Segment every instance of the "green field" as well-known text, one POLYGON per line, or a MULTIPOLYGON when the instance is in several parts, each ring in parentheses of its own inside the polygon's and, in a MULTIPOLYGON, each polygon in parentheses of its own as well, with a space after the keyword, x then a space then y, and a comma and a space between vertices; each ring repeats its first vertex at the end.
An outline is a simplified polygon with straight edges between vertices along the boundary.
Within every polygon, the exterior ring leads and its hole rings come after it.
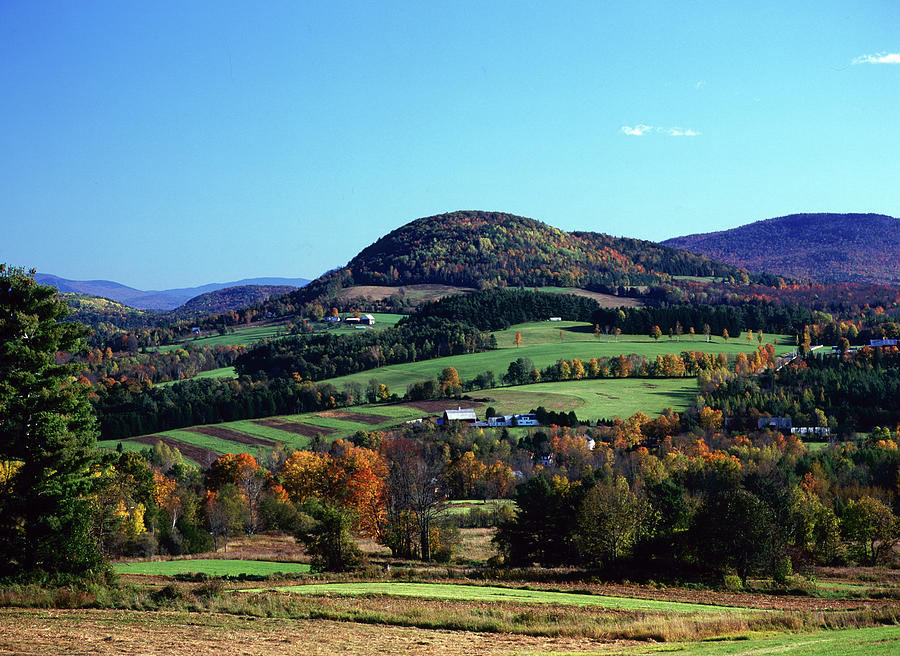
POLYGON ((685 613, 735 612, 739 609, 720 606, 588 594, 487 586, 394 582, 387 583, 373 582, 332 583, 276 587, 277 591, 311 595, 333 595, 352 596, 375 595, 470 601, 507 602, 585 606, 597 606, 627 610, 648 610, 685 613))
MULTIPOLYGON (((360 430, 368 431, 386 428, 401 423, 426 416, 425 412, 405 406, 373 406, 366 405, 338 409, 337 413, 348 412, 374 416, 372 423, 362 422, 330 416, 320 416, 321 412, 279 416, 273 418, 302 424, 310 428, 313 435, 318 427, 335 431, 323 436, 330 441, 348 437, 360 430)), ((241 443, 208 435, 194 433, 186 428, 157 432, 152 435, 166 437, 184 444, 209 450, 218 454, 246 452, 260 457, 269 450, 268 446, 241 443)), ((249 419, 210 425, 209 428, 222 428, 237 431, 247 436, 280 442, 290 449, 301 449, 309 445, 310 437, 269 426, 260 425, 249 419)), ((123 449, 129 451, 146 449, 151 445, 127 439, 121 440, 105 440, 97 443, 101 448, 114 449, 121 443, 123 449)))
POLYGON ((446 507, 443 512, 448 515, 458 515, 467 513, 473 510, 489 511, 499 509, 503 507, 513 507, 514 503, 512 499, 494 499, 489 501, 475 500, 453 500, 448 502, 446 507))
POLYGON ((328 332, 347 333, 354 333, 363 330, 369 330, 373 329, 380 330, 394 326, 398 322, 407 316, 402 314, 384 313, 367 313, 372 315, 375 319, 375 326, 357 326, 352 324, 338 323, 320 322, 315 324, 317 328, 325 326, 328 332))
POLYGON ((189 574, 196 573, 211 576, 231 576, 248 575, 265 576, 279 573, 284 574, 305 573, 309 571, 309 565, 295 562, 256 561, 220 559, 193 559, 189 560, 151 561, 113 564, 113 568, 117 573, 126 574, 169 576, 180 574, 189 574))
POLYGON ((178 343, 158 347, 158 351, 170 351, 190 345, 213 347, 218 346, 250 345, 264 339, 286 334, 285 326, 281 324, 254 326, 246 328, 238 328, 231 332, 224 335, 213 335, 196 338, 190 338, 178 343))
POLYGON ((620 379, 599 379, 545 383, 486 390, 478 394, 495 400, 489 404, 500 414, 512 414, 524 412, 542 406, 548 410, 563 412, 574 411, 580 420, 611 419, 616 416, 626 418, 640 411, 652 417, 670 407, 679 412, 684 410, 697 394, 696 378, 643 379, 637 378, 620 379))
MULTIPOLYGON (((543 368, 560 360, 577 358, 585 362, 594 357, 611 357, 633 353, 651 358, 661 355, 689 350, 733 356, 740 352, 751 352, 759 346, 755 339, 752 343, 744 338, 730 339, 726 344, 721 337, 715 337, 707 344, 702 335, 691 340, 685 337, 678 341, 666 337, 653 341, 649 336, 633 335, 620 335, 618 340, 594 337, 591 325, 577 322, 534 322, 514 326, 507 330, 494 332, 499 349, 486 352, 453 356, 424 361, 392 365, 327 380, 339 387, 350 381, 365 385, 371 378, 376 378, 401 396, 411 383, 437 377, 445 367, 454 366, 463 380, 471 379, 486 371, 493 371, 498 382, 506 372, 510 363, 520 357, 530 358, 536 367, 543 368), (514 341, 517 331, 522 333, 522 344, 516 348, 514 341)), ((766 341, 777 338, 776 353, 787 352, 792 349, 786 336, 767 336, 766 341)))
POLYGON ((677 653, 687 656, 728 656, 782 654, 790 656, 891 656, 900 652, 900 626, 893 625, 873 628, 834 630, 811 633, 782 633, 772 637, 741 636, 739 640, 720 640, 684 643, 668 643, 654 647, 644 645, 615 652, 622 655, 635 654, 677 653))
MULTIPOLYGON (((200 372, 192 379, 209 378, 236 378, 237 376, 234 367, 224 367, 200 372)), ((157 383, 156 386, 168 386, 182 381, 166 381, 168 382, 157 383)))

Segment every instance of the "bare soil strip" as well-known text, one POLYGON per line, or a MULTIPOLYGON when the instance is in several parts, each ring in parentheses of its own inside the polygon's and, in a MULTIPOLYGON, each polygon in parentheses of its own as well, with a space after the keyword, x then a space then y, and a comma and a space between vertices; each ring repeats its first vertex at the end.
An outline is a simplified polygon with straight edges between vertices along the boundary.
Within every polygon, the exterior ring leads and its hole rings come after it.
POLYGON ((338 294, 338 298, 344 301, 352 299, 362 299, 370 301, 383 300, 394 294, 402 296, 410 295, 414 297, 420 297, 424 300, 436 300, 446 295, 464 293, 474 291, 474 288, 452 286, 437 284, 416 284, 399 287, 374 285, 360 285, 342 289, 338 294))
POLYGON ((275 441, 248 435, 227 427, 205 426, 188 428, 184 430, 191 432, 209 436, 228 441, 247 445, 273 447, 277 444, 275 441))
POLYGON ((581 638, 549 638, 518 635, 438 630, 322 620, 298 620, 236 616, 206 613, 126 611, 112 610, 51 610, 2 608, 0 612, 0 653, 27 656, 142 654, 156 656, 220 656, 224 653, 254 656, 306 655, 321 656, 360 656, 370 654, 397 654, 459 656, 559 652, 569 653, 612 649, 616 651, 632 643, 621 641, 610 642, 581 638))
POLYGON ((177 448, 184 456, 204 466, 208 466, 220 456, 213 451, 168 437, 164 436, 146 436, 130 439, 133 441, 154 446, 158 442, 162 442, 168 446, 173 448, 177 448))
POLYGON ((335 429, 310 425, 278 419, 263 419, 259 420, 254 420, 253 423, 264 426, 307 437, 314 437, 317 433, 326 436, 337 432, 335 429))
POLYGON ((476 409, 481 407, 485 404, 475 401, 459 401, 449 400, 447 401, 415 401, 397 404, 404 407, 408 407, 435 414, 441 414, 444 410, 461 408, 464 409, 476 409))
POLYGON ((600 306, 604 308, 631 307, 641 307, 645 304, 637 299, 612 295, 580 289, 575 289, 565 292, 569 294, 586 297, 596 300, 600 306))
POLYGON ((379 425, 393 419, 387 416, 354 412, 335 410, 330 410, 317 413, 317 416, 327 418, 349 421, 371 425, 379 425))

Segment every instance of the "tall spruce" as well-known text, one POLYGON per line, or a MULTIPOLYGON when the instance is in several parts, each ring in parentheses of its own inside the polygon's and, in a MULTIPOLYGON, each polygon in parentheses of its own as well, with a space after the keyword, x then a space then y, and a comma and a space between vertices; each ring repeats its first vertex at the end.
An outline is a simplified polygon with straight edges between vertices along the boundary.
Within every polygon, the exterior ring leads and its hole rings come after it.
POLYGON ((40 285, 34 282, 34 273, 0 264, 0 465, 3 471, 0 492, 0 577, 50 581, 63 578, 89 576, 100 571, 103 563, 91 530, 89 498, 91 487, 90 467, 95 460, 96 430, 86 388, 74 379, 74 367, 56 362, 60 353, 76 353, 84 348, 85 329, 78 324, 62 322, 68 311, 53 287, 40 285))

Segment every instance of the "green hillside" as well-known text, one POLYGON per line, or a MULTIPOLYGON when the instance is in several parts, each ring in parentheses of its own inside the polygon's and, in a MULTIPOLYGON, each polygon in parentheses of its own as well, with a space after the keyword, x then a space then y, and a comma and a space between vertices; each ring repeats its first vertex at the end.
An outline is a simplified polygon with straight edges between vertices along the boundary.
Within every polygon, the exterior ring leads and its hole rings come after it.
MULTIPOLYGON (((751 342, 742 337, 725 341, 720 337, 712 337, 708 344, 701 335, 691 339, 683 336, 679 342, 668 338, 656 340, 644 335, 620 335, 617 339, 605 336, 597 337, 589 324, 570 321, 557 322, 534 322, 512 326, 508 330, 494 331, 498 347, 494 350, 387 366, 326 380, 339 388, 350 382, 364 385, 373 378, 390 386, 392 390, 402 395, 409 384, 438 376, 446 366, 456 367, 462 380, 471 379, 486 371, 493 371, 499 381, 511 362, 520 357, 531 359, 537 368, 543 368, 561 359, 577 358, 583 361, 595 358, 632 354, 650 357, 684 351, 696 351, 733 356, 740 352, 752 352, 759 346, 755 340, 751 342), (514 342, 517 332, 522 334, 522 343, 517 347, 514 342)), ((776 352, 786 352, 792 349, 788 336, 768 336, 767 341, 777 340, 776 352)))

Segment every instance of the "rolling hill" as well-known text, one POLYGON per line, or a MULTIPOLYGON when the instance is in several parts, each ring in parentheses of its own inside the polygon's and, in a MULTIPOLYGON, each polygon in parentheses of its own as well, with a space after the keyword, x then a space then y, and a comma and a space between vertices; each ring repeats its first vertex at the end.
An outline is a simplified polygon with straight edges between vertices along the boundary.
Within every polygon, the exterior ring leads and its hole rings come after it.
POLYGON ((675 275, 708 276, 726 276, 739 274, 739 268, 651 242, 590 232, 566 232, 536 220, 500 212, 458 211, 415 220, 391 232, 363 250, 344 267, 326 274, 294 296, 303 302, 324 295, 337 295, 341 289, 353 286, 446 285, 471 288, 510 287, 577 287, 598 291, 614 291, 618 288, 660 283, 675 275))
POLYGON ((297 289, 297 286, 277 285, 241 285, 213 291, 194 297, 172 312, 176 315, 199 314, 215 314, 243 308, 273 296, 285 294, 297 289))
POLYGON ((757 272, 825 282, 843 282, 900 284, 900 219, 878 214, 797 214, 764 220, 728 230, 703 234, 696 234, 665 240, 664 245, 683 249, 757 272))
POLYGON ((196 296, 226 288, 241 286, 278 286, 301 287, 308 283, 308 279, 271 277, 247 279, 222 283, 212 283, 196 287, 144 291, 130 287, 114 281, 104 280, 76 281, 45 273, 39 273, 34 277, 38 283, 51 285, 64 293, 86 294, 105 298, 139 309, 172 310, 180 306, 196 296))

